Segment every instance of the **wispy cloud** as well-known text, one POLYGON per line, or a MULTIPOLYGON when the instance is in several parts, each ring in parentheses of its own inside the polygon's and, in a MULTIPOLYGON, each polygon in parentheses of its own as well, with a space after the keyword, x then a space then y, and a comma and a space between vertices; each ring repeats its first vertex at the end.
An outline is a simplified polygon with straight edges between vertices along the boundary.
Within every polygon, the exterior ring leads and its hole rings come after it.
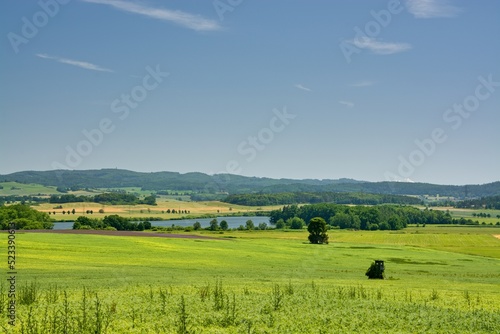
POLYGON ((385 55, 397 53, 406 51, 412 48, 411 44, 405 43, 392 43, 379 41, 374 38, 364 37, 360 38, 356 38, 355 40, 348 41, 357 47, 361 49, 367 49, 371 51, 376 54, 385 55))
POLYGON ((60 63, 66 64, 78 67, 89 70, 105 72, 113 72, 113 70, 101 67, 97 65, 87 62, 76 60, 69 59, 60 57, 52 56, 45 54, 36 54, 37 57, 56 61, 60 63))
POLYGON ((375 82, 367 80, 365 80, 363 81, 358 82, 348 85, 351 87, 366 87, 371 86, 375 84, 375 82))
POLYGON ((354 107, 354 103, 349 101, 345 101, 341 100, 342 101, 337 101, 341 104, 346 106, 350 108, 354 107))
POLYGON ((457 7, 450 4, 448 0, 406 0, 406 4, 407 10, 417 18, 427 18, 450 17, 454 17, 458 15, 461 11, 461 9, 457 7))
POLYGON ((167 21, 177 24, 196 31, 209 31, 218 30, 221 28, 217 21, 204 18, 204 17, 177 10, 172 10, 152 7, 137 3, 119 0, 80 0, 89 3, 108 5, 117 9, 127 12, 145 16, 150 18, 167 21))
POLYGON ((312 90, 306 87, 301 84, 297 84, 293 86, 295 87, 302 90, 306 91, 311 92, 312 90))

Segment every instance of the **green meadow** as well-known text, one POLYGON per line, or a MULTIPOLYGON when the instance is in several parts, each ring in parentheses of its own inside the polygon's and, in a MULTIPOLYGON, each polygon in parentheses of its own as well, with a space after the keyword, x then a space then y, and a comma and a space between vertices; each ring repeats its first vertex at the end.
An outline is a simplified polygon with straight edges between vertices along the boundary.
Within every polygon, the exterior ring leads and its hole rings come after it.
POLYGON ((27 184, 15 182, 0 182, 0 196, 9 196, 14 195, 18 196, 29 195, 44 195, 59 194, 55 187, 50 186, 50 187, 45 186, 38 184, 27 184))
POLYGON ((310 245, 305 231, 232 231, 221 234, 205 232, 189 235, 213 238, 195 239, 85 235, 67 235, 51 233, 17 233, 17 319, 15 327, 8 324, 6 304, 6 284, 2 285, 2 327, 6 333, 370 333, 500 333, 500 239, 493 236, 500 233, 498 228, 474 227, 409 227, 402 231, 330 231, 330 245, 310 245), (364 274, 374 259, 385 260, 385 280, 368 280, 364 274))

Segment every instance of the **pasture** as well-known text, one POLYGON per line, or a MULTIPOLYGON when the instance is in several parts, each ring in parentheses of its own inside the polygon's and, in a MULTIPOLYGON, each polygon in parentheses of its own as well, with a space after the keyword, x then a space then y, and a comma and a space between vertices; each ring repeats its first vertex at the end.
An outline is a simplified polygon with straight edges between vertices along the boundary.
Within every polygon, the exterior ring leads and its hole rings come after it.
POLYGON ((59 194, 55 187, 48 187, 38 184, 28 184, 13 182, 0 182, 0 196, 18 196, 31 195, 35 196, 39 195, 47 196, 53 194, 59 194))
MULTIPOLYGON (((232 231, 221 234, 204 231, 192 235, 209 236, 213 239, 189 239, 129 237, 20 232, 16 233, 18 267, 18 320, 15 328, 8 325, 5 311, 2 307, 2 325, 7 333, 316 333, 412 333, 416 332, 449 333, 500 333, 500 240, 494 237, 500 230, 496 228, 427 226, 399 231, 348 231, 330 230, 330 245, 311 245, 306 242, 306 231, 232 231), (368 280, 364 274, 374 258, 386 260, 386 280, 368 280)), ((5 305, 5 292, 0 302, 5 305)))

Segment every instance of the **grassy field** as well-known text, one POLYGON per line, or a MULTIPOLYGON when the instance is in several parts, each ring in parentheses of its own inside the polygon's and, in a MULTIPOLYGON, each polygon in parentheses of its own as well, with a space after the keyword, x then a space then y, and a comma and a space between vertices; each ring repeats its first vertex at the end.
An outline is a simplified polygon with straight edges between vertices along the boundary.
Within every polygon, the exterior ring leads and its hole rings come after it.
POLYGON ((35 196, 40 194, 44 195, 59 194, 55 187, 48 187, 37 184, 26 184, 14 182, 0 182, 0 196, 9 196, 14 195, 18 196, 29 195, 33 195, 35 196))
POLYGON ((494 235, 500 234, 500 228, 494 227, 445 226, 428 225, 425 227, 412 227, 399 231, 382 232, 382 231, 351 233, 347 231, 340 231, 335 235, 335 239, 339 241, 381 245, 395 245, 419 247, 450 252, 492 257, 500 259, 500 242, 494 235))
MULTIPOLYGON (((424 228, 413 227, 397 233, 388 231, 330 231, 330 245, 311 245, 306 242, 307 232, 259 231, 233 231, 222 234, 202 232, 198 235, 217 237, 213 239, 186 239, 21 233, 16 233, 19 290, 18 323, 15 327, 8 326, 4 307, 0 308, 3 328, 11 333, 45 333, 373 333, 499 333, 500 326, 500 240, 492 236, 500 233, 498 228, 428 226, 424 228), (386 280, 368 280, 363 274, 374 259, 386 260, 386 280), (24 298, 37 289, 35 301, 24 298)), ((0 304, 5 305, 5 293, 1 293, 0 304)))
MULTIPOLYGON (((369 245, 389 245, 417 247, 464 254, 491 257, 500 259, 500 244, 499 240, 496 236, 500 236, 500 227, 478 226, 459 226, 437 225, 428 225, 425 227, 419 227, 411 226, 405 229, 397 231, 369 231, 329 230, 330 239, 336 242, 342 242, 364 244, 363 248, 369 245)), ((307 231, 287 230, 284 232, 277 230, 272 230, 261 233, 256 231, 249 233, 237 234, 239 238, 276 239, 291 239, 299 241, 307 240, 307 231)), ((204 231, 197 233, 200 235, 212 235, 213 232, 204 231)), ((228 237, 237 232, 226 232, 223 236, 228 237)))
POLYGON ((500 215, 500 210, 480 209, 465 209, 440 207, 436 209, 445 210, 449 210, 453 218, 454 217, 459 217, 457 218, 463 217, 467 219, 471 219, 474 221, 479 221, 480 223, 493 224, 500 222, 500 218, 496 217, 500 215), (490 214, 491 217, 481 217, 473 216, 474 214, 478 214, 483 213, 490 214))

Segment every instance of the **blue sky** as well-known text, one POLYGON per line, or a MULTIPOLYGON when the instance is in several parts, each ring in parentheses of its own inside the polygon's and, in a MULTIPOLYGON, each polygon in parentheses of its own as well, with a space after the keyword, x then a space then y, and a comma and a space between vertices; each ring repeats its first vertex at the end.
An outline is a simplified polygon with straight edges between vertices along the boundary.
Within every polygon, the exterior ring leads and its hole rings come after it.
POLYGON ((11 1, 0 2, 1 70, 0 174, 26 170, 123 168, 138 171, 163 171, 224 173, 281 178, 354 179, 374 181, 405 180, 443 184, 476 184, 500 180, 500 84, 499 1, 410 0, 372 1, 304 1, 225 0, 205 1, 67 0, 11 1))

